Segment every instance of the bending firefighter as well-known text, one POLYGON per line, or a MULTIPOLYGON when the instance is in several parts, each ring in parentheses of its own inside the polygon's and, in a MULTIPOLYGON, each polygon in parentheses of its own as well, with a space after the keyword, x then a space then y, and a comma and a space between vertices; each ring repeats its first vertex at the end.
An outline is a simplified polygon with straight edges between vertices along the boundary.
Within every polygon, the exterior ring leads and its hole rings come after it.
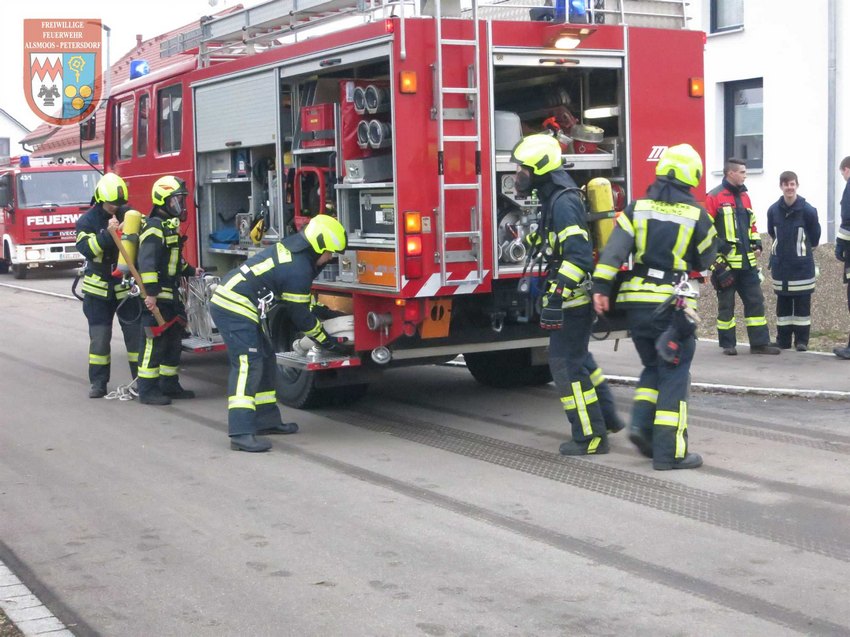
POLYGON ((688 451, 688 413, 689 371, 695 350, 695 327, 675 302, 679 285, 687 286, 688 272, 707 270, 716 257, 716 233, 710 216, 695 201, 690 189, 699 185, 703 170, 700 156, 689 144, 667 147, 656 166, 656 180, 649 188, 645 198, 632 202, 617 218, 617 223, 594 271, 593 301, 597 313, 609 311, 613 285, 622 263, 634 252, 635 265, 622 283, 616 299, 618 307, 626 310, 631 335, 643 366, 634 397, 630 439, 646 457, 652 457, 655 470, 696 468, 702 465, 702 457, 688 451))
POLYGON ((113 321, 117 313, 124 338, 130 369, 131 379, 136 378, 138 357, 140 305, 139 298, 130 296, 130 288, 113 275, 119 256, 119 251, 108 229, 118 230, 120 226, 121 207, 127 203, 128 190, 124 180, 114 173, 107 173, 98 181, 94 195, 94 205, 76 221, 76 248, 86 259, 85 272, 82 287, 84 296, 83 310, 88 322, 90 339, 88 373, 90 384, 89 398, 105 397, 111 372, 111 344, 113 321))
MULTIPOLYGON (((533 240, 533 252, 547 257, 549 274, 541 313, 540 326, 550 332, 549 366, 571 429, 572 439, 559 445, 563 455, 584 455, 608 453, 606 422, 597 392, 608 392, 607 384, 588 351, 593 319, 591 300, 586 286, 593 268, 593 254, 584 205, 575 182, 562 167, 561 146, 553 136, 539 134, 525 137, 513 150, 512 160, 519 165, 515 181, 518 196, 527 196, 535 189, 541 205, 540 226, 533 240)), ((622 429, 614 410, 609 425, 612 431, 622 429)), ((605 402, 613 408, 613 398, 605 402)))
POLYGON ((282 423, 276 397, 277 362, 274 349, 264 330, 266 312, 274 302, 281 302, 295 329, 302 332, 328 351, 343 354, 349 351, 344 339, 331 337, 324 330, 320 321, 310 310, 312 281, 335 254, 346 249, 347 238, 344 228, 335 218, 319 213, 301 231, 251 257, 224 277, 214 292, 210 306, 211 315, 227 347, 230 369, 228 384, 228 430, 232 449, 250 452, 263 452, 272 448, 269 440, 259 439, 255 435, 296 433, 299 429, 296 423, 282 423))
POLYGON ((194 392, 184 389, 179 382, 178 372, 182 349, 182 328, 185 323, 185 309, 179 297, 180 277, 196 275, 196 269, 184 260, 182 254, 183 241, 179 231, 181 221, 185 221, 187 213, 186 201, 187 193, 183 180, 169 175, 156 180, 152 189, 152 208, 140 237, 138 260, 138 268, 147 296, 144 300, 142 347, 139 369, 138 389, 140 402, 153 405, 168 405, 174 399, 194 398, 194 392), (158 310, 165 323, 159 326, 153 310, 158 310))

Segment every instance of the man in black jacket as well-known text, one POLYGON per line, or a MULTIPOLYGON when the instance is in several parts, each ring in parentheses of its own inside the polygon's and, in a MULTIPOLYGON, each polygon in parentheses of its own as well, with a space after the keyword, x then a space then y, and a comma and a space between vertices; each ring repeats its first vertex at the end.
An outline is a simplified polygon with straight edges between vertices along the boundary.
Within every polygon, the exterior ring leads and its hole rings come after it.
POLYGON ((777 345, 783 349, 791 349, 793 340, 797 351, 807 351, 811 324, 811 299, 815 286, 816 271, 813 250, 818 245, 821 233, 817 212, 805 199, 797 195, 798 181, 797 175, 790 170, 780 174, 780 187, 784 195, 769 208, 767 213, 768 233, 774 240, 769 261, 774 291, 777 296, 777 345))
POLYGON ((82 290, 84 295, 83 310, 88 322, 90 340, 88 374, 90 383, 89 398, 99 398, 106 395, 111 369, 111 344, 113 321, 117 313, 123 334, 132 378, 136 378, 140 327, 140 304, 138 298, 129 296, 130 288, 113 275, 120 253, 108 229, 118 230, 120 223, 121 207, 127 203, 128 189, 123 179, 114 173, 107 173, 98 181, 94 196, 94 205, 76 221, 76 248, 86 259, 82 290))
POLYGON ((690 381, 689 369, 695 353, 695 323, 690 320, 687 308, 695 309, 696 301, 681 294, 690 272, 706 270, 715 260, 717 249, 717 235, 710 216, 696 201, 690 189, 699 186, 703 171, 701 157, 688 143, 666 148, 656 166, 656 179, 643 198, 632 202, 616 219, 617 224, 598 261, 593 276, 593 303, 599 314, 609 311, 613 285, 623 263, 634 253, 634 266, 622 283, 616 298, 618 307, 626 310, 632 339, 643 366, 635 393, 629 438, 645 456, 652 458, 655 470, 690 469, 702 466, 702 457, 688 449, 688 397, 690 381))
MULTIPOLYGON (((593 252, 585 208, 576 184, 563 168, 560 144, 553 136, 538 134, 525 137, 513 150, 512 161, 519 166, 515 179, 517 195, 528 196, 535 189, 540 203, 540 220, 533 249, 547 258, 549 275, 542 303, 540 326, 550 332, 549 349, 549 365, 557 391, 571 427, 571 439, 559 445, 562 455, 596 455, 608 453, 607 429, 598 395, 608 390, 601 371, 587 352, 594 318, 587 284, 593 269, 593 252)), ((619 429, 618 420, 608 424, 613 431, 619 429)))
POLYGON ((313 280, 336 253, 345 250, 347 243, 346 231, 336 219, 326 214, 318 214, 299 232, 249 258, 243 264, 226 275, 216 289, 211 300, 210 312, 227 347, 230 370, 228 382, 228 431, 233 451, 262 452, 272 448, 268 440, 255 438, 259 434, 291 434, 298 431, 297 423, 283 423, 277 403, 275 378, 277 373, 276 353, 263 330, 266 310, 275 302, 282 302, 294 327, 327 351, 342 354, 350 352, 343 339, 331 337, 325 331, 320 320, 311 312, 311 288, 313 280))
MULTIPOLYGON (((835 251, 836 258, 844 263, 844 270, 843 279, 845 284, 850 283, 850 156, 846 156, 840 163, 840 172, 846 183, 840 203, 841 215, 841 222, 837 233, 835 251)), ((834 354, 840 358, 850 360, 850 338, 848 338, 848 347, 833 349, 834 354)), ((850 285, 847 286, 847 294, 848 310, 850 310, 850 285)))

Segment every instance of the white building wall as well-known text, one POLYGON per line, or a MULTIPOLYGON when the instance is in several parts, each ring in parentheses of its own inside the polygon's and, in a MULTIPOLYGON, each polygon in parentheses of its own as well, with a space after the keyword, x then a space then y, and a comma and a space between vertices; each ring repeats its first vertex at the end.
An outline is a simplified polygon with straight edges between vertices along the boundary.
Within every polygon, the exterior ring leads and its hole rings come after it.
MULTIPOLYGON (((760 170, 750 168, 747 183, 761 232, 766 230, 766 209, 781 196, 777 178, 783 170, 793 170, 800 178, 800 194, 818 209, 825 241, 835 235, 827 230, 834 218, 844 183, 837 171, 837 162, 850 153, 850 126, 844 122, 850 115, 850 98, 847 94, 850 80, 850 46, 844 40, 850 29, 850 1, 836 0, 837 56, 837 115, 833 130, 837 141, 834 160, 828 157, 827 141, 830 133, 828 113, 829 41, 828 34, 830 0, 744 0, 744 28, 738 31, 708 35, 705 56, 706 155, 707 189, 720 183, 724 158, 724 82, 757 78, 763 78, 764 98, 764 167, 760 170), (831 211, 828 206, 828 171, 835 175, 834 204, 831 211)), ((695 0, 691 9, 691 28, 708 31, 710 27, 710 0, 695 0)))
POLYGON ((17 156, 25 153, 24 148, 17 142, 29 132, 14 120, 0 114, 0 137, 9 138, 10 142, 10 156, 17 156))

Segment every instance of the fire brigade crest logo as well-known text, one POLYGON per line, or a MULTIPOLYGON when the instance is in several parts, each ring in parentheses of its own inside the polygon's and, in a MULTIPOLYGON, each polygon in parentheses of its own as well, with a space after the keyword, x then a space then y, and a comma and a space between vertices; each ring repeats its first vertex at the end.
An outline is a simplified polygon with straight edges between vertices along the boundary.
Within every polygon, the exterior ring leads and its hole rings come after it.
POLYGON ((24 70, 23 75, 24 93, 31 108, 41 119, 50 124, 60 126, 79 123, 92 114, 99 104, 103 86, 101 36, 101 22, 96 19, 69 19, 65 20, 27 19, 24 23, 24 70))

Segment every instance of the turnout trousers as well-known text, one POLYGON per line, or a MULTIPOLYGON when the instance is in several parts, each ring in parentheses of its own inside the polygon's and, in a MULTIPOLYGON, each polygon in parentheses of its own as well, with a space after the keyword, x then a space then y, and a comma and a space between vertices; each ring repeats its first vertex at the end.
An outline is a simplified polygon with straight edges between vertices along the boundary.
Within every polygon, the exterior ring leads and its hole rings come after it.
POLYGON ((735 285, 717 291, 718 301, 718 313, 717 326, 719 345, 722 349, 736 347, 735 297, 736 293, 740 296, 743 304, 748 338, 750 346, 756 346, 767 345, 770 341, 769 332, 765 315, 764 298, 761 288, 761 284, 757 268, 749 269, 733 270, 735 281, 735 285))
POLYGON ((136 379, 139 354, 141 303, 139 297, 127 297, 123 303, 113 297, 102 299, 86 294, 83 301, 83 310, 88 322, 90 341, 88 371, 89 380, 92 385, 106 385, 110 379, 111 369, 111 342, 114 318, 117 314, 127 352, 131 378, 136 379))
POLYGON ((589 340, 593 321, 593 310, 590 304, 563 310, 564 322, 562 328, 551 333, 549 343, 549 365, 557 391, 571 427, 572 438, 575 442, 593 444, 594 438, 604 438, 606 434, 605 423, 596 391, 587 365, 589 340))
POLYGON ((226 345, 230 368, 228 380, 228 436, 256 433, 257 429, 265 425, 280 424, 281 416, 276 397, 276 377, 278 372, 275 352, 259 325, 251 320, 211 304, 210 312, 226 345))
MULTIPOLYGON (((179 391, 179 366, 182 353, 182 325, 178 322, 173 324, 157 337, 150 337, 145 334, 144 327, 155 327, 157 323, 152 313, 145 308, 142 313, 141 350, 139 365, 139 377, 137 385, 139 394, 143 396, 161 392, 172 393, 179 391)), ((157 304, 165 323, 179 315, 183 315, 182 308, 166 301, 157 304)))
POLYGON ((654 315, 654 306, 629 309, 627 315, 633 342, 643 365, 643 369, 635 391, 631 428, 638 431, 645 438, 652 441, 654 460, 668 462, 685 458, 687 454, 688 397, 690 380, 689 370, 695 353, 695 336, 691 335, 680 342, 680 360, 678 365, 669 364, 657 355, 656 340, 670 326, 670 319, 654 315))
POLYGON ((811 325, 811 294, 798 294, 794 295, 778 294, 776 306, 777 322, 777 345, 785 350, 792 347, 792 337, 796 345, 808 345, 811 325))

